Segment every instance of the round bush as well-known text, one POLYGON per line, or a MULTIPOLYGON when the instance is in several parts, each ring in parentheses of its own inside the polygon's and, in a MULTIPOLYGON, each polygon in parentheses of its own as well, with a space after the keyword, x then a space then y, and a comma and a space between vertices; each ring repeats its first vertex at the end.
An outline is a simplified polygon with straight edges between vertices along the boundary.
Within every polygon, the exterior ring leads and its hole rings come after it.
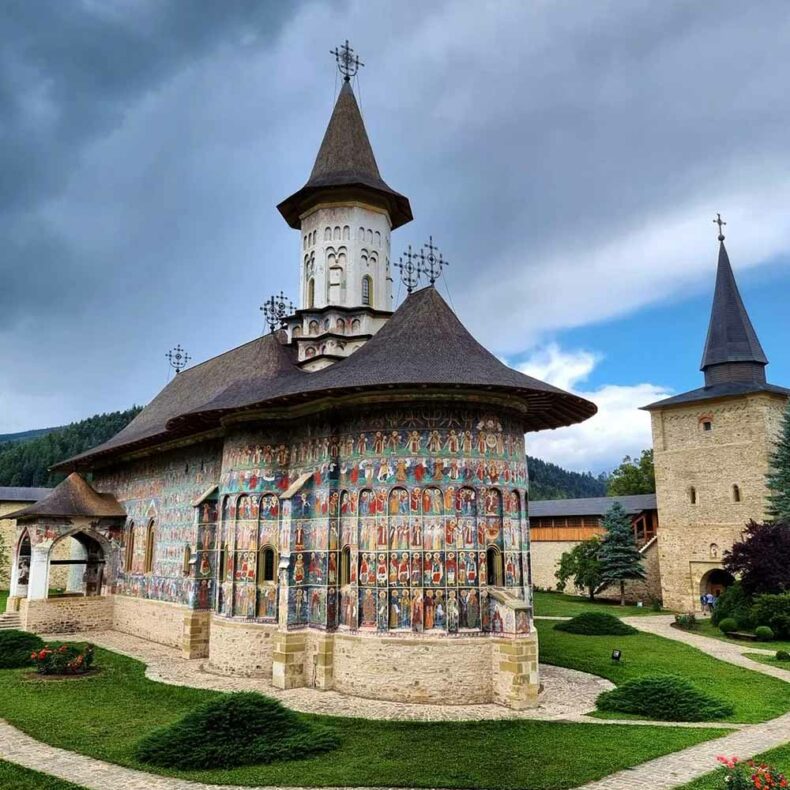
POLYGON ((755 630, 755 635, 758 641, 764 641, 762 642, 772 641, 774 638, 774 632, 770 627, 766 626, 758 626, 755 630))
POLYGON ((790 661, 790 652, 783 650, 778 650, 775 655, 775 659, 779 661, 790 661))
POLYGON ((711 721, 725 718, 733 713, 732 706, 709 696, 702 692, 681 676, 668 675, 647 676, 631 680, 612 690, 601 694, 597 699, 597 705, 600 710, 640 715, 649 718, 668 721, 711 721))
POLYGON ((721 632, 725 634, 737 631, 738 627, 736 620, 730 617, 722 620, 719 624, 719 628, 721 632))
POLYGON ((12 629, 8 630, 0 630, 0 669, 25 667, 32 664, 31 654, 44 646, 43 640, 37 635, 19 630, 12 629))
POLYGON ((562 621, 554 626, 555 630, 584 635, 616 635, 621 636, 635 634, 637 630, 616 617, 607 613, 593 612, 585 612, 567 621, 562 621))
POLYGON ((252 692, 242 692, 226 695, 196 708, 171 725, 154 730, 140 740, 135 749, 135 757, 143 762, 169 768, 186 769, 228 768, 244 765, 266 763, 280 760, 301 759, 336 748, 338 741, 333 731, 329 728, 309 723, 305 717, 290 710, 277 701, 252 692))

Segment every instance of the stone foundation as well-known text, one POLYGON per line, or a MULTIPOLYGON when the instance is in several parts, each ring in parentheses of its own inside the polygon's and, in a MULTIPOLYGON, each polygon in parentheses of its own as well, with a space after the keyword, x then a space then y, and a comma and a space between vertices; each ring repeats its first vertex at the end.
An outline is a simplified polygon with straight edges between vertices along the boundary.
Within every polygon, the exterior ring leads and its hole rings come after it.
POLYGON ((43 599, 20 599, 19 604, 20 619, 23 630, 39 633, 67 633, 96 630, 106 630, 112 627, 113 619, 113 598, 108 596, 96 596, 90 597, 72 596, 43 599))
POLYGON ((207 669, 225 674, 253 677, 272 677, 272 658, 274 647, 274 638, 277 632, 276 625, 237 622, 221 617, 213 616, 210 623, 210 638, 208 646, 208 659, 207 669))

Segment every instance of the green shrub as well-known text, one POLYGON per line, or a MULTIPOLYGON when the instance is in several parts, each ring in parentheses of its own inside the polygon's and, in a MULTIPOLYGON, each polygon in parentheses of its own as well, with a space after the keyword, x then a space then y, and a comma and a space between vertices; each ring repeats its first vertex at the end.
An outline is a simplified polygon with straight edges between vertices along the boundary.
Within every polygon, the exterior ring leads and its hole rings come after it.
POLYGON ((0 630, 0 669, 25 667, 32 664, 31 654, 44 646, 43 640, 38 635, 18 630, 13 629, 9 630, 0 630))
POLYGON ((661 599, 655 598, 651 600, 651 610, 655 612, 660 612, 662 609, 662 603, 661 599))
POLYGON ((719 626, 722 620, 730 617, 735 619, 738 629, 748 630, 754 627, 755 623, 752 618, 752 600, 744 591, 740 583, 736 582, 725 590, 719 597, 711 615, 711 620, 714 625, 719 626))
POLYGON ((686 630, 693 630, 699 628, 699 623, 694 613, 687 613, 683 614, 675 614, 675 625, 679 628, 686 630))
POLYGON ((769 626, 773 631, 776 637, 782 639, 790 639, 790 592, 781 594, 764 594, 756 597, 751 611, 753 622, 769 626))
POLYGON ((54 644, 50 643, 42 649, 31 654, 31 658, 39 674, 52 675, 68 675, 83 674, 90 670, 93 664, 94 654, 93 645, 89 644, 83 647, 72 644, 54 644))
POLYGON ((738 629, 738 625, 735 619, 731 617, 729 617, 720 621, 719 626, 720 631, 725 634, 737 631, 738 629))
POLYGON ((576 616, 569 620, 558 623, 554 626, 555 630, 563 631, 576 634, 591 635, 628 635, 638 633, 636 629, 611 614, 599 612, 586 612, 576 616))
POLYGON ((733 706, 706 695, 682 677, 666 674, 667 675, 645 676, 631 680, 610 691, 604 692, 597 698, 597 705, 600 710, 640 715, 651 718, 668 721, 711 721, 725 718, 733 713, 733 706))
POLYGON ((758 641, 764 641, 762 642, 772 641, 774 638, 774 632, 770 627, 766 626, 758 626, 755 630, 755 635, 758 641))
POLYGON ((775 659, 778 661, 790 661, 790 652, 783 650, 778 650, 775 655, 775 659))
POLYGON ((328 728, 308 723, 304 717, 285 707, 277 701, 252 692, 242 692, 227 695, 199 706, 169 726, 155 729, 139 741, 134 754, 140 761, 168 768, 187 769, 228 768, 244 765, 266 763, 280 760, 301 759, 336 748, 338 741, 333 731, 328 728))

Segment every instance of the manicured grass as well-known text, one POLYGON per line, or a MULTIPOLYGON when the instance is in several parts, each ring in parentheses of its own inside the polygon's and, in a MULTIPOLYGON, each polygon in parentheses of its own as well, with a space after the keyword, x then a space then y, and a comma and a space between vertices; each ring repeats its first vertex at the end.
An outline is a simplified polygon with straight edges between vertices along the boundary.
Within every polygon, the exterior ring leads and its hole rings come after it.
POLYGON ((4 790, 83 790, 80 786, 54 778, 38 772, 0 760, 0 787, 4 790))
MULTIPOLYGON (((758 755, 754 758, 757 763, 764 763, 775 767, 787 776, 790 776, 790 744, 786 744, 758 755)), ((677 790, 719 790, 724 786, 723 769, 717 769, 683 786, 677 790)), ((727 753, 728 757, 733 756, 727 753)))
MULTIPOLYGON (((681 675, 707 694, 732 704, 736 711, 724 721, 747 722, 759 722, 778 716, 790 710, 790 683, 730 664, 718 660, 690 646, 654 635, 643 633, 622 637, 577 635, 554 630, 551 621, 537 621, 541 662, 580 670, 606 677, 616 684, 641 676, 665 673, 681 675), (611 651, 616 648, 623 650, 623 659, 619 664, 611 661, 611 651)), ((609 713, 595 715, 612 717, 609 713)))
MULTIPOLYGON (((358 719, 306 716, 336 729, 342 743, 337 750, 312 759, 226 770, 161 772, 208 782, 250 785, 352 786, 356 785, 541 790, 568 788, 723 734, 723 730, 525 721, 455 722, 389 722, 358 719)), ((95 676, 71 681, 25 681, 23 670, 0 671, 0 716, 34 737, 52 745, 151 772, 152 768, 135 763, 131 753, 137 739, 157 726, 170 723, 199 703, 217 697, 220 693, 165 685, 145 679, 142 663, 97 648, 97 664, 104 670, 95 676)))
POLYGON ((704 636, 721 640, 747 649, 757 647, 764 649, 778 650, 781 649, 790 651, 790 641, 777 640, 766 642, 749 641, 730 638, 723 634, 718 627, 713 625, 709 619, 699 621, 699 628, 689 631, 704 636))
POLYGON ((599 600, 591 602, 585 597, 564 594, 556 592, 535 591, 533 595, 535 615, 547 617, 572 617, 585 612, 594 611, 611 613, 619 617, 632 616, 646 616, 660 614, 667 614, 667 611, 653 612, 647 601, 643 607, 628 605, 621 607, 618 603, 599 600))
POLYGON ((9 594, 9 590, 0 590, 0 614, 5 613, 6 609, 6 605, 9 594))
POLYGON ((790 662, 777 660, 774 655, 767 655, 751 652, 747 652, 743 654, 748 658, 757 662, 777 667, 786 670, 790 676, 790 662))

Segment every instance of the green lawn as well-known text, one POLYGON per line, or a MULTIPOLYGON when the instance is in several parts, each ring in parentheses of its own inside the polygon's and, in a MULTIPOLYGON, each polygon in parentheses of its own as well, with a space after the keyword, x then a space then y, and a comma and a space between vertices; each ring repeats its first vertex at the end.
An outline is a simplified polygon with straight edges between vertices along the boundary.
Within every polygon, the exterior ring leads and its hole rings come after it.
MULTIPOLYGON (((553 790, 571 787, 723 734, 723 730, 587 724, 532 721, 450 722, 388 722, 345 718, 315 717, 336 729, 342 742, 339 750, 308 760, 228 770, 182 772, 174 775, 210 782, 248 785, 387 786, 553 790)), ((34 737, 56 746, 147 771, 131 757, 135 741, 153 728, 171 722, 196 705, 220 693, 165 685, 145 679, 142 663, 97 648, 97 662, 103 672, 77 681, 24 681, 25 670, 0 670, 0 716, 34 737)))
POLYGON ((6 609, 6 604, 9 593, 9 590, 0 590, 0 614, 5 613, 6 609))
MULTIPOLYGON (((554 630, 552 621, 537 621, 541 662, 580 670, 603 676, 618 684, 636 677, 664 672, 681 675, 712 696, 728 701, 734 706, 735 712, 727 721, 744 722, 759 722, 778 716, 790 710, 790 683, 727 663, 718 660, 690 646, 671 640, 645 633, 621 637, 577 635, 554 630), (622 663, 611 662, 611 651, 616 648, 623 650, 622 663)), ((597 714, 617 718, 619 715, 597 714)))
POLYGON ((81 790, 80 786, 67 782, 0 760, 0 789, 5 790, 81 790))
POLYGON ((777 660, 774 655, 767 655, 751 652, 747 652, 743 654, 750 659, 758 662, 784 669, 790 676, 790 662, 777 660))
POLYGON ((764 649, 777 650, 781 649, 790 651, 790 641, 775 640, 768 642, 760 642, 735 639, 728 637, 722 633, 718 627, 713 625, 709 619, 699 620, 699 628, 692 630, 691 632, 730 643, 735 644, 744 648, 757 647, 764 649))
POLYGON ((587 598, 555 592, 535 591, 533 595, 535 616, 570 617, 589 611, 601 611, 611 613, 621 617, 630 616, 645 616, 659 614, 667 614, 667 611, 655 612, 647 605, 640 607, 628 605, 622 607, 615 602, 607 602, 598 600, 591 602, 587 598))
MULTIPOLYGON (((776 768, 786 775, 790 777, 790 743, 757 755, 754 759, 759 763, 765 763, 776 768)), ((720 790, 724 785, 722 769, 717 769, 688 784, 683 785, 679 790, 720 790)))

